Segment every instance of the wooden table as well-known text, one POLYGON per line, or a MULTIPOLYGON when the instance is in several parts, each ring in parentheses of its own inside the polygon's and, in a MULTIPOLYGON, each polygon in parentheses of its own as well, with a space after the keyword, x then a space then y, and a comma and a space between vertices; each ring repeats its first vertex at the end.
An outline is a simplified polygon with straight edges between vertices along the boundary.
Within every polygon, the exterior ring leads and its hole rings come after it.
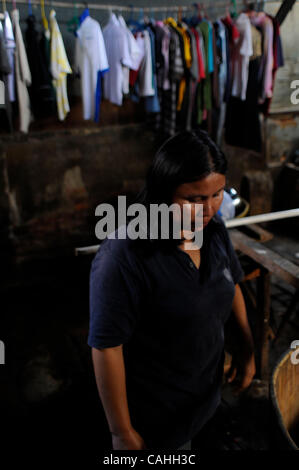
POLYGON ((271 299, 270 281, 273 274, 296 288, 295 300, 298 296, 299 282, 299 267, 265 246, 260 242, 253 239, 247 235, 236 229, 230 229, 229 232, 234 249, 248 256, 256 264, 255 269, 244 278, 244 282, 256 278, 257 282, 257 296, 256 303, 258 311, 258 321, 256 334, 257 338, 257 347, 259 352, 260 362, 257 366, 261 379, 267 379, 269 374, 269 339, 272 334, 269 324, 271 299))

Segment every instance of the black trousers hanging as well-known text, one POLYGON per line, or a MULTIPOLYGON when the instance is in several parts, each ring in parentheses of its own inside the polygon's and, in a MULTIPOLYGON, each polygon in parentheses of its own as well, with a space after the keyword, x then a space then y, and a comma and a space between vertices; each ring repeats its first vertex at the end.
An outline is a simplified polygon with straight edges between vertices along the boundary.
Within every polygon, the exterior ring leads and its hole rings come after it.
POLYGON ((225 139, 227 144, 240 147, 254 150, 260 152, 262 148, 261 127, 260 125, 258 99, 260 88, 259 72, 260 64, 260 57, 249 61, 249 72, 246 97, 246 100, 242 100, 238 98, 231 96, 228 103, 226 116, 225 129, 225 139))

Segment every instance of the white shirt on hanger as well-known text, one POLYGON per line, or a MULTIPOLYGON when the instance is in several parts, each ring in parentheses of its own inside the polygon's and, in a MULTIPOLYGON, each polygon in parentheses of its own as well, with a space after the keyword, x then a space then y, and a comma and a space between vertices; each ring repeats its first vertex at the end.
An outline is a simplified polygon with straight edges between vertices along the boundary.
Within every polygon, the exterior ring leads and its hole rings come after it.
POLYGON ((151 42, 149 32, 145 30, 142 34, 144 38, 144 49, 145 53, 143 59, 141 63, 138 77, 139 81, 139 95, 143 97, 150 96, 155 96, 155 91, 153 81, 152 53, 151 48, 151 42))
POLYGON ((31 85, 31 75, 24 43, 19 21, 19 10, 15 9, 12 12, 12 19, 14 27, 16 47, 15 54, 15 62, 16 80, 20 120, 20 131, 27 134, 31 118, 30 99, 27 87, 31 85))
POLYGON ((75 59, 75 65, 77 69, 79 69, 81 77, 81 85, 83 104, 83 117, 85 120, 94 119, 95 115, 96 101, 96 92, 98 77, 98 72, 106 72, 109 68, 105 45, 101 28, 99 23, 89 16, 84 19, 77 32, 75 59))
POLYGON ((238 97, 242 100, 246 100, 246 95, 248 79, 249 67, 249 57, 253 54, 251 25, 248 17, 245 13, 241 13, 237 19, 236 26, 240 34, 240 36, 236 42, 233 60, 233 71, 232 92, 232 96, 238 97))
POLYGON ((129 47, 127 33, 125 29, 120 23, 114 14, 112 12, 109 22, 103 29, 103 33, 109 64, 109 72, 104 77, 104 97, 114 104, 121 106, 123 99, 123 67, 132 68, 132 62, 129 47))
POLYGON ((127 26, 125 21, 123 17, 119 15, 118 20, 121 27, 123 27, 126 34, 127 42, 128 42, 129 54, 131 59, 131 63, 130 68, 124 65, 122 66, 123 70, 123 93, 128 95, 129 91, 129 79, 130 69, 134 70, 138 70, 144 53, 142 49, 140 48, 138 43, 132 33, 127 26))

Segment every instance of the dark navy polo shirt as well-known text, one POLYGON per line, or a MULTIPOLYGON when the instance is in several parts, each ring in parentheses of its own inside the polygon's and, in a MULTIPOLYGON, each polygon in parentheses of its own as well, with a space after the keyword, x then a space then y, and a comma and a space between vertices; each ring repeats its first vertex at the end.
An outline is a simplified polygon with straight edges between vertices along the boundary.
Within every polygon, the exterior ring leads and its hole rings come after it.
POLYGON ((133 426, 143 437, 148 448, 175 449, 193 437, 214 413, 220 401, 224 354, 224 325, 230 314, 236 284, 241 280, 243 273, 225 227, 219 216, 215 216, 204 230, 201 252, 201 264, 198 270, 188 255, 177 247, 169 251, 163 250, 155 243, 146 240, 106 239, 101 245, 92 263, 90 282, 90 328, 88 340, 89 346, 100 349, 123 344, 129 410, 133 426))

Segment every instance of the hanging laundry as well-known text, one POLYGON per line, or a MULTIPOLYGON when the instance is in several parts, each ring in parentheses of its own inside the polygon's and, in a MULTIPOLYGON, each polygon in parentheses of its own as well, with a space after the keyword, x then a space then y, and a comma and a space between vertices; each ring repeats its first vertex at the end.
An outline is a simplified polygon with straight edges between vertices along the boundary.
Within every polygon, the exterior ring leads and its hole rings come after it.
POLYGON ((169 67, 170 89, 165 91, 164 102, 164 108, 162 125, 165 136, 173 136, 177 131, 177 98, 179 85, 184 75, 184 67, 182 50, 180 44, 180 40, 177 32, 172 28, 170 28, 169 57, 169 67))
POLYGON ((88 120, 92 119, 96 122, 99 121, 102 90, 101 80, 103 75, 107 73, 109 68, 104 39, 100 25, 97 21, 90 17, 87 10, 84 10, 84 17, 81 16, 80 20, 81 24, 77 32, 75 59, 75 68, 79 70, 81 81, 81 88, 83 103, 83 119, 88 120))
POLYGON ((56 18, 56 12, 52 9, 50 13, 51 37, 51 71, 53 78, 53 84, 56 90, 56 95, 58 115, 60 120, 64 120, 67 114, 70 110, 67 93, 67 74, 71 74, 72 71, 68 61, 59 27, 56 18))
POLYGON ((155 35, 153 31, 151 29, 149 25, 146 29, 149 35, 150 41, 150 45, 152 64, 152 84, 154 91, 154 95, 152 96, 146 96, 145 99, 145 108, 146 112, 151 113, 159 113, 160 111, 160 105, 158 96, 157 79, 156 71, 155 40, 155 35))
POLYGON ((152 57, 151 40, 149 32, 146 30, 142 33, 144 40, 144 56, 139 69, 138 79, 139 89, 139 96, 143 97, 155 96, 155 90, 153 80, 153 64, 152 57))
POLYGON ((4 35, 5 47, 7 51, 7 54, 11 69, 11 72, 8 76, 8 86, 9 98, 11 102, 15 102, 15 72, 14 74, 15 69, 14 65, 15 51, 15 43, 12 24, 9 14, 6 10, 4 13, 4 25, 3 29, 4 31, 4 35))
POLYGON ((261 85, 260 67, 262 54, 262 37, 261 32, 256 29, 252 24, 250 24, 251 32, 251 37, 252 53, 249 59, 248 72, 246 90, 246 96, 245 100, 240 97, 231 96, 227 106, 225 138, 228 144, 249 149, 260 152, 262 148, 262 143, 261 128, 259 116, 259 107, 258 102, 261 85))
POLYGON ((157 82, 158 86, 164 90, 170 90, 169 69, 169 55, 170 33, 169 29, 162 21, 158 21, 155 26, 157 31, 162 30, 160 35, 161 39, 161 55, 162 57, 160 61, 161 62, 160 66, 157 71, 157 82))
POLYGON ((123 17, 119 15, 118 19, 120 26, 124 29, 126 36, 128 45, 129 55, 131 59, 131 63, 130 67, 126 66, 127 65, 122 65, 123 77, 123 93, 127 95, 129 92, 129 85, 130 69, 136 71, 139 69, 141 61, 143 57, 144 53, 143 49, 139 47, 138 43, 130 30, 127 26, 125 21, 123 17))
POLYGON ((266 98, 271 98, 273 95, 273 78, 272 74, 274 65, 273 42, 274 35, 273 24, 270 18, 263 12, 259 12, 256 16, 251 16, 251 21, 254 26, 260 27, 263 33, 263 50, 262 73, 263 79, 262 84, 262 88, 260 97, 259 101, 262 105, 266 98))
POLYGON ((11 68, 5 45, 4 34, 2 24, 0 21, 0 80, 4 87, 4 94, 5 102, 0 104, 0 108, 4 108, 6 112, 6 117, 8 126, 11 133, 13 129, 12 122, 12 112, 10 99, 9 97, 8 78, 11 73, 11 68))
MULTIPOLYGON (((284 62, 282 46, 280 34, 280 29, 278 21, 274 18, 269 15, 266 16, 272 21, 273 27, 273 56, 272 79, 272 83, 269 89, 271 96, 266 97, 263 103, 260 102, 263 100, 259 100, 261 112, 266 116, 268 115, 273 94, 275 78, 278 68, 283 66, 284 62)), ((261 62, 265 64, 265 61, 261 62)))
POLYGON ((130 69, 129 78, 129 85, 131 89, 131 99, 134 86, 137 80, 140 67, 145 55, 145 43, 143 33, 137 31, 134 35, 136 41, 141 52, 141 57, 140 62, 136 63, 133 62, 132 67, 134 67, 130 69))
POLYGON ((32 82, 29 88, 29 92, 32 110, 35 118, 39 118, 51 115, 53 112, 53 105, 56 99, 53 87, 51 74, 45 61, 40 42, 40 36, 36 29, 36 19, 34 15, 30 15, 27 19, 27 28, 25 32, 26 51, 30 69, 32 82))
POLYGON ((21 132, 27 133, 31 119, 31 111, 29 94, 27 87, 31 85, 31 74, 21 30, 19 22, 19 10, 15 9, 12 12, 12 17, 14 29, 16 47, 15 52, 15 59, 16 85, 19 109, 20 127, 21 132))
POLYGON ((250 21, 248 17, 245 13, 241 13, 236 21, 236 26, 240 34, 239 38, 236 40, 232 58, 233 62, 233 66, 232 89, 232 96, 238 97, 245 101, 246 98, 246 94, 248 78, 249 61, 249 57, 253 54, 252 43, 252 37, 250 21))
POLYGON ((229 59, 228 54, 228 43, 225 25, 219 20, 217 20, 214 25, 215 28, 216 38, 217 55, 219 63, 218 76, 218 88, 219 98, 219 110, 216 110, 213 115, 214 123, 213 128, 214 132, 213 135, 214 139, 219 146, 222 138, 223 129, 225 121, 226 105, 225 98, 226 86, 228 79, 228 65, 227 63, 229 59))
POLYGON ((108 23, 103 30, 103 34, 109 65, 109 71, 104 77, 104 97, 114 104, 121 106, 123 101, 123 66, 130 68, 133 66, 130 54, 127 33, 118 20, 114 13, 112 13, 108 23))
MULTIPOLYGON (((43 27, 43 31, 41 35, 40 43, 40 47, 43 58, 43 61, 46 67, 50 74, 51 60, 51 36, 47 19, 45 15, 44 2, 44 0, 41 0, 42 21, 43 27)), ((55 93, 53 88, 53 103, 55 99, 55 93)))
POLYGON ((211 24, 205 19, 200 22, 197 28, 200 32, 202 36, 202 44, 204 56, 205 64, 204 62, 206 79, 199 83, 197 97, 197 106, 198 110, 197 119, 197 123, 200 124, 207 118, 207 112, 212 109, 212 91, 211 74, 211 70, 213 70, 213 66, 211 62, 213 55, 211 55, 211 47, 213 51, 213 46, 211 43, 211 38, 213 41, 213 36, 211 36, 211 24))

